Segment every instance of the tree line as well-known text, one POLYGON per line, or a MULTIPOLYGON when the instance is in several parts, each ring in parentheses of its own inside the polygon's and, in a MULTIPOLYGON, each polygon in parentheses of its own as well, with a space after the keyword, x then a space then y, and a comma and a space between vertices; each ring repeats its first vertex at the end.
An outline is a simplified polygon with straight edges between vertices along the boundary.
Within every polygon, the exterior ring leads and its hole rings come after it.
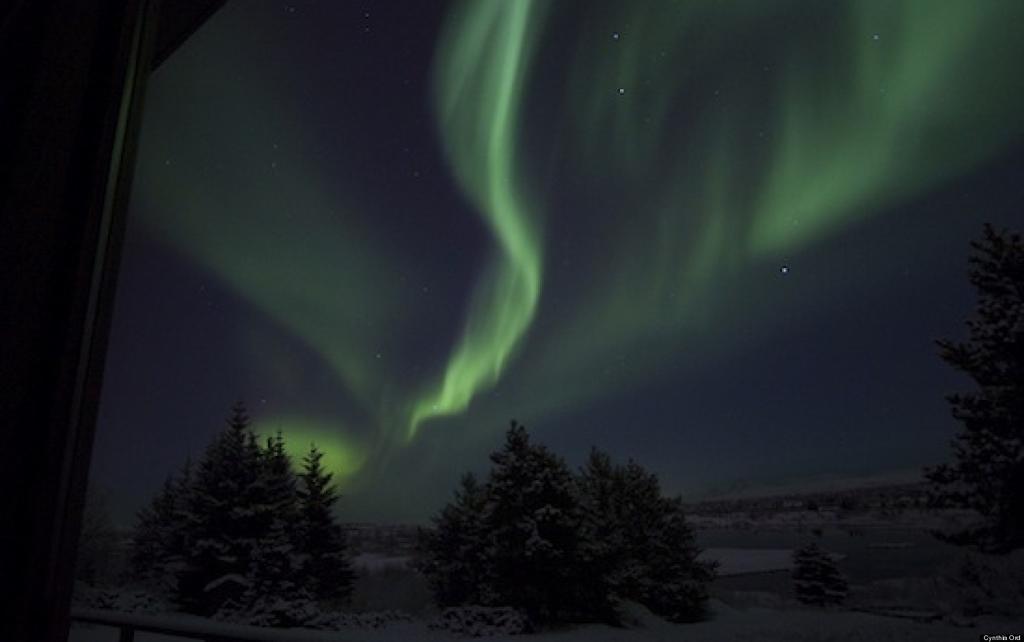
POLYGON ((693 530, 685 520, 681 498, 664 496, 657 477, 633 461, 616 465, 606 453, 593 449, 583 467, 575 474, 562 459, 543 446, 532 442, 525 428, 513 421, 502 448, 490 456, 492 468, 482 484, 473 474, 465 474, 453 498, 433 519, 433 529, 421 531, 419 569, 425 574, 439 606, 510 606, 521 610, 535 623, 595 621, 619 622, 625 601, 639 602, 657 614, 677 623, 703 617, 715 565, 699 560, 693 530))
MULTIPOLYGON (((633 461, 620 465, 596 448, 578 471, 571 471, 563 459, 531 440, 525 428, 513 421, 484 481, 465 474, 452 499, 433 519, 433 528, 421 531, 417 563, 440 606, 512 606, 538 624, 563 621, 621 621, 625 602, 638 602, 671 621, 692 621, 704 616, 714 565, 698 560, 698 548, 678 497, 664 496, 657 477, 633 461)), ((344 536, 331 511, 339 495, 314 445, 295 471, 280 433, 260 444, 242 404, 234 406, 226 429, 213 440, 196 466, 187 462, 137 517, 129 564, 135 578, 160 588, 188 613, 260 613, 266 624, 289 625, 301 622, 317 601, 345 602, 351 594, 353 575, 344 536)), ((978 525, 952 539, 999 553, 1024 546, 1024 246, 1019 235, 985 227, 983 239, 972 244, 970 279, 980 294, 976 314, 969 322, 966 342, 939 341, 942 359, 971 377, 976 389, 948 397, 954 415, 964 429, 956 436, 953 461, 926 471, 937 503, 974 509, 982 518, 978 525)), ((802 602, 824 604, 840 602, 847 588, 826 553, 806 547, 797 553, 794 577, 802 602)))
POLYGON ((244 404, 235 404, 225 430, 215 437, 196 466, 187 461, 178 475, 170 477, 149 505, 138 514, 131 548, 130 567, 133 577, 170 597, 183 611, 201 615, 242 615, 261 618, 268 625, 292 625, 303 621, 319 601, 346 602, 351 594, 353 576, 344 535, 331 510, 338 497, 331 475, 322 465, 323 454, 313 444, 295 472, 280 433, 261 444, 252 430, 244 404))

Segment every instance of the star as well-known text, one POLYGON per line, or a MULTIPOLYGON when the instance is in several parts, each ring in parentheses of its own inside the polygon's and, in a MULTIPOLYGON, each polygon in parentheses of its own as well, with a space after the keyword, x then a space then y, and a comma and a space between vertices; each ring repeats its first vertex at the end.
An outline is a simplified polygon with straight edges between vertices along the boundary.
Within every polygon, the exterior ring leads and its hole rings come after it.
POLYGON ((789 273, 790 269, 788 265, 782 265, 779 269, 780 273, 784 275, 789 273))
POLYGON ((625 93, 625 88, 621 87, 618 90, 618 94, 620 95, 624 95, 625 93))
POLYGON ((619 40, 620 39, 620 35, 619 32, 613 32, 612 34, 612 38, 615 40, 619 40))

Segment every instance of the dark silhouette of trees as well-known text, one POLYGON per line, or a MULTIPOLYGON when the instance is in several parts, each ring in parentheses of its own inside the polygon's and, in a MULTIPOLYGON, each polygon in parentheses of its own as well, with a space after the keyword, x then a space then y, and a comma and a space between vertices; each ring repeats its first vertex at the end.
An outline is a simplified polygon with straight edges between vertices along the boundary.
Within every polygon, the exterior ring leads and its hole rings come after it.
POLYGON ((623 600, 639 601, 673 622, 697 619, 703 614, 713 567, 699 562, 692 530, 685 522, 680 499, 663 497, 657 477, 633 462, 616 466, 607 454, 594 450, 578 475, 574 475, 560 458, 541 445, 532 443, 524 427, 513 422, 502 449, 491 455, 492 469, 485 484, 479 485, 471 474, 464 477, 455 497, 434 520, 435 530, 422 534, 420 568, 426 574, 439 605, 510 606, 524 611, 533 622, 541 624, 557 621, 618 621, 623 600))
POLYGON ((484 515, 484 526, 489 537, 490 551, 489 561, 490 599, 499 605, 510 605, 522 608, 533 620, 550 621, 587 612, 592 605, 575 600, 577 571, 581 563, 581 517, 573 486, 573 476, 565 462, 541 445, 532 443, 524 427, 513 421, 502 449, 491 455, 492 468, 488 483, 488 499, 484 515))
POLYGON ((117 545, 117 536, 110 515, 106 494, 91 482, 86 493, 85 504, 76 557, 75 580, 90 586, 94 586, 108 579, 109 569, 115 556, 117 545))
POLYGON ((630 518, 624 522, 624 556, 628 562, 624 567, 631 570, 621 588, 623 597, 643 603, 656 613, 672 621, 692 621, 702 618, 708 597, 707 585, 714 577, 714 566, 696 560, 699 552, 692 529, 686 524, 681 498, 663 496, 657 476, 645 470, 631 460, 620 472, 623 479, 623 503, 630 508, 630 518))
POLYGON ((256 485, 260 481, 261 453, 255 436, 250 429, 250 421, 243 404, 239 403, 233 407, 227 429, 215 438, 200 461, 187 499, 193 516, 191 548, 187 551, 183 573, 179 576, 178 599, 185 610, 209 616, 228 600, 239 602, 251 583, 250 574, 254 542, 261 533, 262 507, 258 506, 262 489, 256 485))
POLYGON ((192 467, 190 459, 185 464, 177 476, 168 476, 162 488, 147 507, 137 514, 129 560, 129 569, 131 576, 163 594, 176 593, 178 576, 184 569, 185 556, 190 546, 188 535, 192 530, 194 518, 190 508, 188 497, 192 482, 192 467))
POLYGON ((707 585, 714 577, 714 565, 696 560, 699 553, 692 530, 686 522, 681 499, 664 497, 657 477, 632 460, 624 465, 615 465, 607 454, 594 449, 577 478, 585 519, 584 538, 590 574, 599 576, 591 578, 590 585, 605 590, 613 608, 627 600, 642 603, 655 613, 673 621, 693 621, 703 617, 707 597, 707 585))
POLYGON ((428 579, 436 601, 441 608, 468 604, 487 604, 490 600, 490 582, 486 575, 488 563, 488 542, 483 521, 487 498, 485 490, 472 473, 467 473, 462 478, 453 500, 433 519, 434 529, 420 531, 419 548, 432 552, 422 562, 420 569, 428 579))
POLYGON ((342 600, 350 596, 352 579, 344 538, 330 511, 338 496, 320 462, 322 454, 314 448, 304 460, 303 472, 296 476, 280 432, 260 447, 243 404, 235 404, 225 430, 214 438, 194 469, 188 463, 177 477, 172 477, 137 518, 131 549, 132 576, 170 595, 184 611, 204 615, 219 613, 263 624, 285 626, 298 624, 316 613, 310 606, 315 599, 342 600))
POLYGON ((933 467, 925 473, 933 484, 937 502, 972 509, 984 518, 983 526, 952 536, 953 541, 974 544, 991 551, 1004 552, 1024 546, 1024 246, 1019 235, 997 230, 986 224, 981 240, 970 243, 974 251, 970 259, 969 279, 979 294, 974 317, 968 320, 968 339, 964 342, 938 340, 942 358, 953 367, 969 376, 976 386, 974 391, 947 396, 953 415, 962 425, 962 431, 954 438, 954 462, 933 467))
POLYGON ((297 542, 292 530, 298 517, 298 497, 295 477, 280 431, 275 437, 268 438, 265 447, 259 454, 259 474, 253 489, 250 508, 254 527, 248 579, 249 585, 236 608, 241 611, 261 615, 257 623, 274 626, 293 626, 302 623, 307 611, 303 606, 312 600, 313 594, 306 586, 308 578, 299 575, 297 542))
POLYGON ((332 474, 324 469, 321 462, 323 454, 312 444, 309 453, 303 458, 298 495, 298 526, 296 530, 299 539, 300 563, 300 573, 313 593, 323 599, 346 601, 350 598, 354 576, 348 556, 348 545, 343 532, 333 518, 332 509, 338 498, 336 487, 332 483, 332 474))
POLYGON ((794 566, 792 575, 797 598, 801 603, 819 606, 839 605, 845 600, 848 590, 848 584, 832 557, 815 543, 811 542, 795 551, 793 556, 794 566))

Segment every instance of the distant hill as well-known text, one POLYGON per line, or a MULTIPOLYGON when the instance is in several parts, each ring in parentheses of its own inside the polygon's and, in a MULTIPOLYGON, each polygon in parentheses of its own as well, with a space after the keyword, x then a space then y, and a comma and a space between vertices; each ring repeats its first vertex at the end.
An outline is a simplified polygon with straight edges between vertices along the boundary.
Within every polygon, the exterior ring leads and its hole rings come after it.
POLYGON ((687 506, 692 514, 719 514, 739 512, 789 511, 804 510, 847 512, 896 508, 922 508, 928 505, 928 487, 919 470, 896 472, 870 476, 819 478, 777 485, 735 486, 688 499, 687 506))
POLYGON ((737 482, 724 487, 715 488, 684 498, 692 502, 711 500, 754 498, 842 491, 846 490, 909 485, 922 483, 924 479, 920 468, 915 468, 858 476, 834 476, 824 475, 773 483, 757 482, 737 482))

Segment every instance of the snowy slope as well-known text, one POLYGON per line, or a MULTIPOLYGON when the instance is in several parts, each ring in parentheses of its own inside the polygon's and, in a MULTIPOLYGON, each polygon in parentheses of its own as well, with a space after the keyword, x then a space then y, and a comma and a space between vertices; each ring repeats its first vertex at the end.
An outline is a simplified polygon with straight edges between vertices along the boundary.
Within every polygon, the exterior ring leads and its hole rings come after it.
MULTIPOLYGON (((957 642, 978 638, 981 633, 1020 633, 1024 628, 1024 617, 1018 622, 987 620, 974 627, 964 628, 942 623, 928 624, 852 612, 825 613, 811 610, 732 609, 717 602, 714 606, 715 618, 704 623, 673 625, 639 610, 637 614, 638 623, 635 628, 620 629, 597 625, 527 636, 508 636, 486 638, 494 642, 676 642, 683 639, 689 642, 753 641, 768 642, 852 642, 856 641, 891 642, 910 640, 928 640, 932 642, 957 642)), ((375 631, 319 632, 304 631, 300 632, 280 631, 262 639, 275 642, 432 642, 453 642, 462 639, 428 629, 424 623, 401 624, 375 631)), ((117 636, 113 629, 74 627, 68 642, 116 642, 117 636)), ((136 642, 180 642, 179 638, 138 633, 136 642)), ((233 627, 237 633, 251 632, 251 627, 233 627)))

